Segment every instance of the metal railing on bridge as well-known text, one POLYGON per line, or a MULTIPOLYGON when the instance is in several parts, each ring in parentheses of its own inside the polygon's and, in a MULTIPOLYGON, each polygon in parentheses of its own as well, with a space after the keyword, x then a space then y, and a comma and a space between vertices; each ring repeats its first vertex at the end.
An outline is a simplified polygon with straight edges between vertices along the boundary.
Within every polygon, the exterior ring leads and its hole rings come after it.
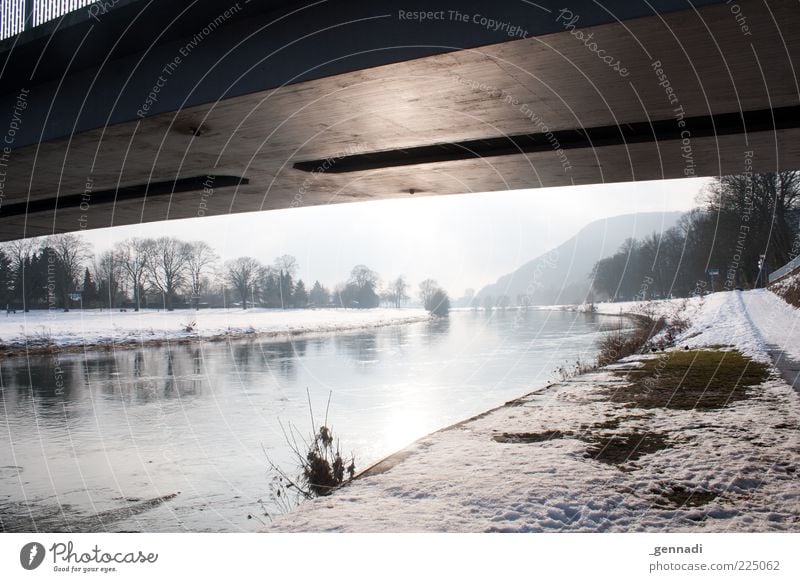
POLYGON ((75 10, 80 9, 92 4, 97 0, 0 0, 0 40, 12 37, 26 30, 55 19, 75 10))
POLYGON ((794 271, 800 269, 800 256, 798 256, 782 267, 773 272, 769 274, 768 281, 770 284, 793 272, 794 271))

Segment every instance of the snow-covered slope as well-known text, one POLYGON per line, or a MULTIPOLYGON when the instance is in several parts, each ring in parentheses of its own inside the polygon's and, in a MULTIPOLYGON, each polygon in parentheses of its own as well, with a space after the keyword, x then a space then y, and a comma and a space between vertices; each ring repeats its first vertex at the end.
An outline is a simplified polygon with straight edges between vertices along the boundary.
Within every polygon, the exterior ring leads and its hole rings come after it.
POLYGON ((770 289, 775 293, 780 296, 786 301, 792 305, 800 307, 800 271, 785 277, 776 283, 770 285, 770 289))
POLYGON ((667 317, 679 316, 691 321, 691 326, 679 339, 679 344, 692 347, 722 345, 732 345, 750 357, 765 362, 770 361, 768 351, 775 348, 783 350, 794 359, 800 360, 800 310, 791 306, 770 291, 761 289, 749 291, 736 291, 715 293, 702 298, 680 299, 646 302, 601 303, 594 305, 598 312, 613 315, 623 313, 650 313, 667 317))

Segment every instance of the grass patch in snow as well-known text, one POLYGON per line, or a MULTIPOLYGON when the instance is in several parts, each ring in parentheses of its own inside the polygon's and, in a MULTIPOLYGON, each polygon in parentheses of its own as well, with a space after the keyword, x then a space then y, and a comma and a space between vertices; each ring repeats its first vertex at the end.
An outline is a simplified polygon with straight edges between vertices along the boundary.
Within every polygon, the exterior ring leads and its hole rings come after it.
POLYGON ((750 388, 766 381, 769 376, 769 368, 764 364, 753 360, 737 351, 689 350, 665 352, 660 358, 644 360, 643 367, 616 373, 625 377, 631 383, 621 387, 615 387, 607 392, 611 401, 641 408, 665 408, 685 410, 708 410, 719 409, 733 402, 747 399, 750 395, 750 388))
POLYGON ((587 455, 596 461, 608 464, 621 465, 637 460, 643 456, 655 453, 668 448, 672 446, 665 434, 652 432, 630 432, 630 433, 599 435, 592 435, 585 439, 591 444, 587 449, 587 455))
POLYGON ((496 442, 514 444, 528 444, 545 442, 570 436, 571 433, 565 433, 557 430, 555 431, 548 431, 536 433, 501 433, 492 437, 496 442))
POLYGON ((662 490, 652 490, 659 496, 654 503, 657 507, 668 508, 685 508, 689 507, 694 508, 704 506, 717 499, 718 493, 709 490, 687 488, 679 485, 670 485, 662 490))
POLYGON ((505 432, 493 435, 493 441, 504 444, 538 444, 564 438, 575 438, 588 444, 586 456, 596 461, 608 464, 623 465, 672 446, 666 434, 653 432, 612 432, 619 428, 620 419, 612 419, 607 421, 591 425, 582 425, 580 432, 553 430, 548 431, 511 433, 505 432))
POLYGON ((621 420, 618 416, 614 418, 610 418, 602 422, 591 424, 593 425, 581 425, 581 431, 585 432, 593 430, 614 430, 620 427, 621 420))

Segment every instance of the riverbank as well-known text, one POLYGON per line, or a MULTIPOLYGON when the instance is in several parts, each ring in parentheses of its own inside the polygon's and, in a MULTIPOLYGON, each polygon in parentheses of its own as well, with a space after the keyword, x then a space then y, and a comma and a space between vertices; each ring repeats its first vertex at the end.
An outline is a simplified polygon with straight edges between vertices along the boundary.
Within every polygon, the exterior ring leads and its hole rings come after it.
POLYGON ((596 313, 615 315, 630 313, 669 318, 681 317, 689 322, 689 327, 678 339, 679 347, 706 346, 732 346, 757 361, 775 362, 771 354, 777 347, 792 359, 800 361, 800 310, 787 303, 771 291, 760 289, 749 291, 720 292, 700 297, 643 302, 601 303, 595 305, 596 313))
POLYGON ((427 321, 431 316, 423 309, 292 309, 282 310, 255 308, 246 310, 238 309, 217 309, 173 311, 143 310, 139 311, 75 310, 68 312, 51 312, 46 310, 14 313, 0 317, 0 352, 7 356, 42 352, 156 346, 168 343, 185 343, 199 340, 217 341, 241 338, 297 336, 303 334, 344 331, 427 321))
POLYGON ((310 431, 309 396, 317 421, 326 413, 329 395, 331 424, 346 454, 355 453, 359 471, 435 430, 474 415, 552 380, 554 367, 593 352, 601 318, 565 313, 487 314, 467 312, 413 324, 388 326, 337 333, 316 333, 287 340, 245 340, 163 346, 159 348, 90 351, 64 356, 3 358, 0 418, 9 446, 0 448, 0 514, 4 522, 24 531, 80 531, 102 513, 106 531, 180 532, 258 531, 278 511, 270 497, 271 474, 265 455, 288 470, 295 460, 281 427, 294 426, 304 438, 310 431), (127 518, 126 510, 138 511, 141 503, 179 492, 177 498, 127 518))
POLYGON ((454 531, 458 532, 613 531, 797 531, 800 527, 800 399, 772 363, 771 354, 775 344, 788 354, 798 353, 798 311, 766 291, 717 293, 701 299, 623 306, 615 303, 597 307, 603 313, 635 312, 674 313, 691 321, 674 350, 629 358, 618 364, 543 388, 476 417, 430 435, 391 456, 330 497, 313 500, 275 521, 267 531, 454 531))

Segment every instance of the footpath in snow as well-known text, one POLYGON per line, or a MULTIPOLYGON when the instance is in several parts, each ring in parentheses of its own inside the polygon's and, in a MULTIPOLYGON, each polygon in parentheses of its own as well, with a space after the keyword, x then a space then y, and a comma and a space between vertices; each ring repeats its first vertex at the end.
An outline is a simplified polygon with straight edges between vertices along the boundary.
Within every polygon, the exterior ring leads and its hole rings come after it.
MULTIPOLYGON (((747 397, 710 409, 631 406, 607 396, 629 385, 623 373, 669 354, 635 356, 618 365, 543 388, 492 411, 425 437, 379 464, 331 496, 308 501, 292 513, 278 518, 267 531, 434 532, 481 532, 794 531, 800 527, 800 397, 771 367, 766 381, 750 389, 747 397), (614 459, 615 447, 623 449, 627 457, 614 459)), ((677 348, 709 346, 734 346, 757 361, 769 362, 769 345, 779 345, 788 353, 797 354, 798 312, 767 291, 719 293, 688 301, 664 301, 649 305, 645 309, 688 316, 692 323, 677 348)), ((634 311, 644 306, 599 305, 600 312, 634 311)))
POLYGON ((238 309, 220 309, 163 311, 149 310, 123 312, 110 310, 74 310, 67 312, 41 310, 0 316, 0 349, 7 350, 55 346, 71 347, 150 343, 196 339, 210 339, 262 335, 278 335, 336 331, 424 321, 431 317, 422 309, 292 309, 282 310, 254 308, 246 310, 238 309))

